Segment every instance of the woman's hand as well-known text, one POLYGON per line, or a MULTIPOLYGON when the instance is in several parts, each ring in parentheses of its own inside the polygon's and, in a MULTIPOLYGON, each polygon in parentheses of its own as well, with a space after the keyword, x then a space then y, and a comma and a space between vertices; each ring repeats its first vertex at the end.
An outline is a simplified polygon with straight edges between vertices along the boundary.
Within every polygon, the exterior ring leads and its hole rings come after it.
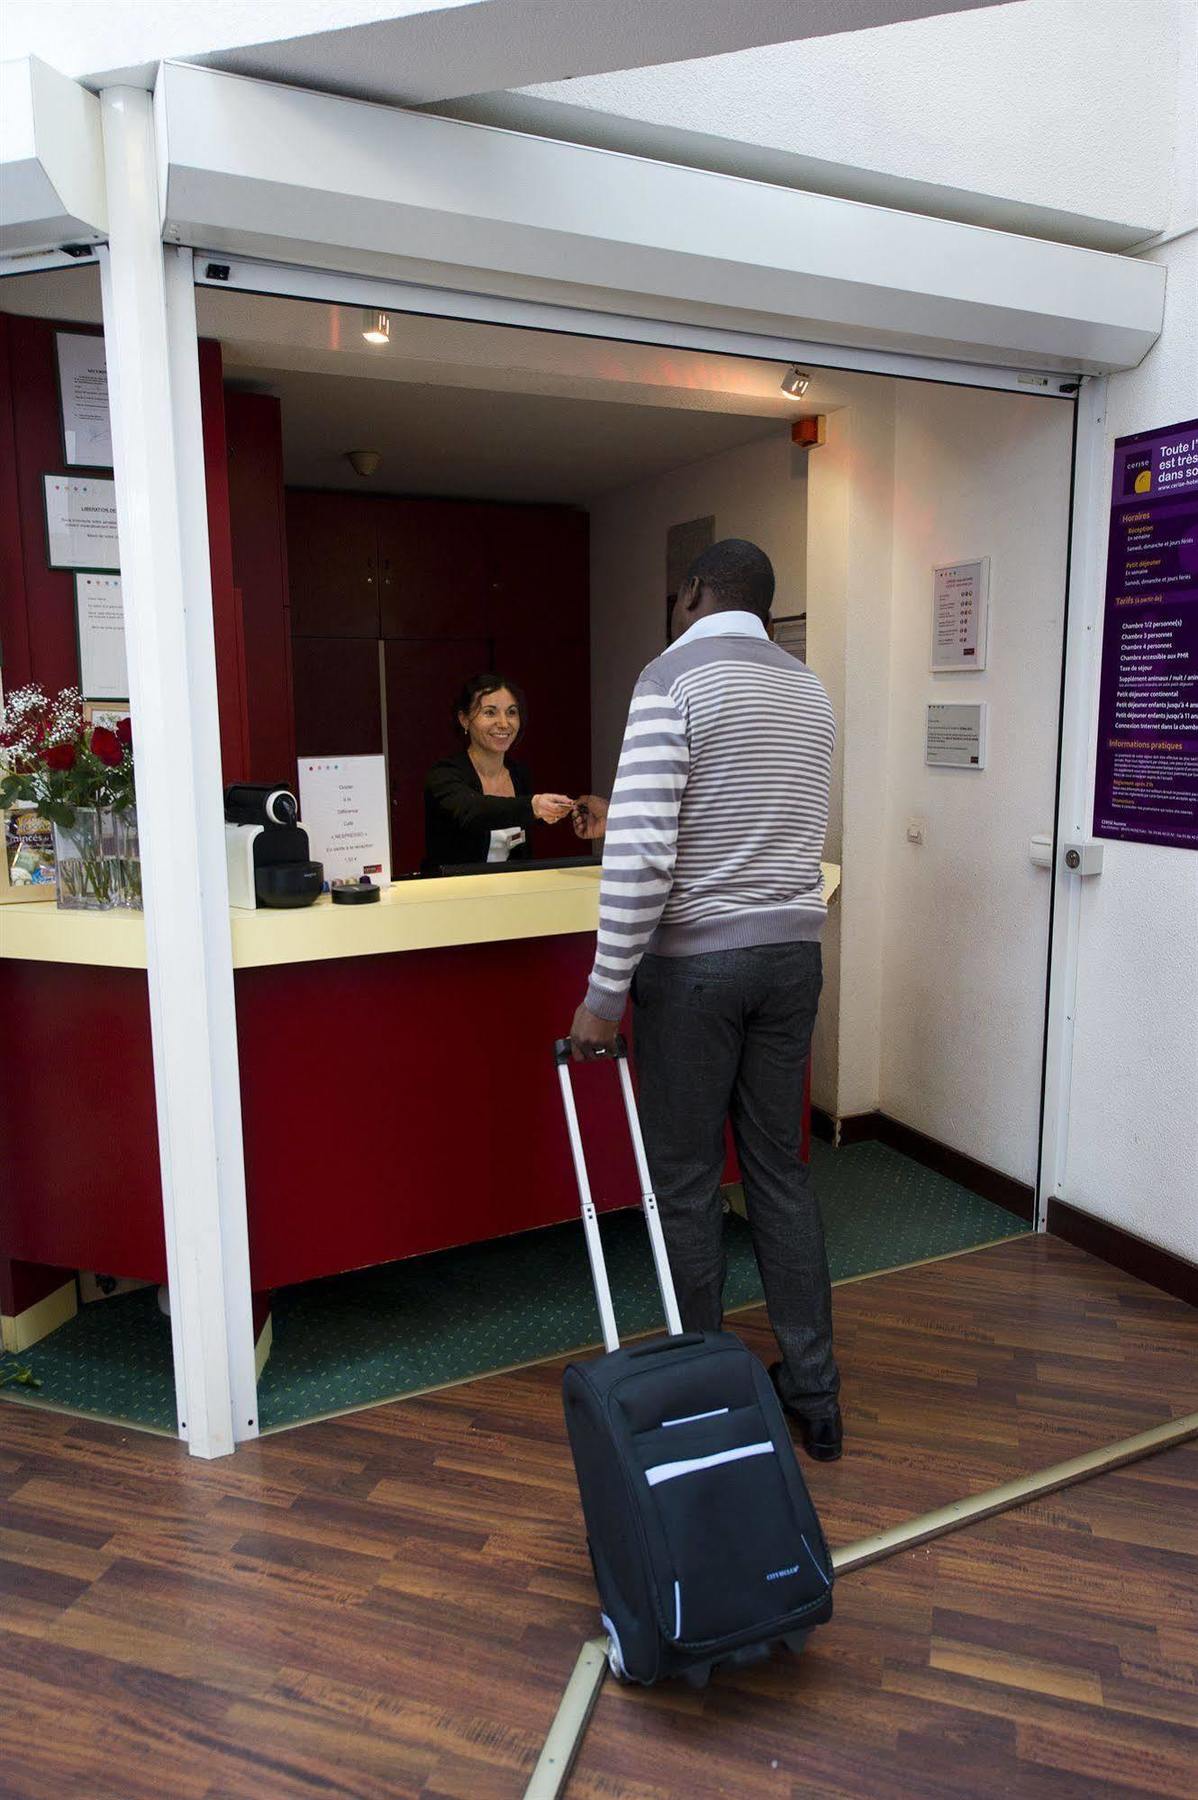
POLYGON ((575 834, 583 840, 592 841, 605 836, 608 811, 608 801, 598 796, 588 794, 582 796, 575 802, 573 810, 573 822, 575 834))
POLYGON ((532 806, 535 817, 548 824, 557 824, 573 811, 573 801, 567 796, 556 794, 537 794, 532 797, 532 806))

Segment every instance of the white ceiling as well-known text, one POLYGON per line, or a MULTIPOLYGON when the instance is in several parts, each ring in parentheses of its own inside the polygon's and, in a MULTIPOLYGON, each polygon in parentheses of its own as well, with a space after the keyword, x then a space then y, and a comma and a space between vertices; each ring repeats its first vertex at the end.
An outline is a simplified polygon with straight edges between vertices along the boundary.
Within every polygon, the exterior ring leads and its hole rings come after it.
MULTIPOLYGON (((782 429, 799 415, 839 409, 874 377, 812 371, 812 386, 801 403, 780 391, 785 364, 394 313, 390 345, 374 349, 363 341, 361 309, 201 288, 196 292, 200 332, 221 342, 228 382, 277 395, 282 405, 285 479, 293 485, 579 503, 782 429), (350 449, 375 449, 383 458, 378 474, 366 482, 344 460, 350 449)), ((0 310, 99 323, 98 277, 93 267, 13 278, 0 284, 0 310)))

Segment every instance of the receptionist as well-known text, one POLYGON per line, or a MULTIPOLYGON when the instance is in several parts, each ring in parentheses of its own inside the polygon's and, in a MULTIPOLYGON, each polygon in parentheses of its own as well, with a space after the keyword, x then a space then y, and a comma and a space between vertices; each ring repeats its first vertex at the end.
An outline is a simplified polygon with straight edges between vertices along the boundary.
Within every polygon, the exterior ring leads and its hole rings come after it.
POLYGON ((499 673, 485 673, 470 678, 457 697, 453 713, 464 741, 460 754, 434 764, 425 781, 425 871, 448 865, 530 860, 530 834, 534 819, 555 825, 572 814, 572 800, 566 795, 534 792, 531 776, 525 765, 507 760, 522 734, 528 716, 521 689, 499 673))

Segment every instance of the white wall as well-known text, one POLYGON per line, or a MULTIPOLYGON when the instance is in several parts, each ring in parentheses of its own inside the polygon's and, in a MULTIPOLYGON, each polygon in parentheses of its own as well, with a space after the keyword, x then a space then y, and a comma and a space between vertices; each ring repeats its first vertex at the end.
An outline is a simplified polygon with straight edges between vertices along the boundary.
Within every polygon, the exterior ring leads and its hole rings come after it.
MULTIPOLYGON (((1061 1199, 1193 1261, 1198 1261, 1198 853, 1153 846, 1107 841, 1102 875, 1083 884, 1069 1135, 1061 1199)), ((1110 380, 1107 421, 1106 490, 1095 526, 1095 581, 1101 593, 1106 564, 1107 498, 1114 438, 1198 416, 1198 235, 1191 234, 1155 254, 1169 267, 1165 329, 1159 344, 1139 368, 1110 380)))
POLYGON ((753 537, 773 555, 779 575, 779 610, 798 610, 806 541, 809 660, 829 689, 840 725, 827 854, 843 864, 843 889, 824 936, 825 984, 814 1048, 814 1103, 839 1116, 881 1110, 1021 1180, 1035 1178, 1050 878, 1028 860, 1028 839, 1052 824, 1072 416, 1069 406, 1025 397, 878 379, 828 419, 828 443, 805 456, 792 450, 784 432, 606 496, 591 509, 593 715, 596 781, 607 783, 614 769, 631 684, 662 643, 666 530, 672 524, 713 511, 717 534, 753 537), (933 564, 981 554, 993 558, 993 649, 986 674, 971 678, 928 673, 933 564), (923 706, 963 692, 991 701, 991 763, 984 773, 928 771, 923 766, 923 706), (912 815, 926 822, 924 845, 908 845, 904 828, 912 815))
POLYGON ((459 109, 471 116, 626 149, 639 142, 645 153, 916 210, 938 211, 1113 249, 1161 229, 1169 209, 1174 163, 1175 116, 1161 95, 1172 96, 1191 0, 1023 0, 1016 4, 716 57, 534 86, 513 95, 484 96, 459 109), (979 210, 970 195, 1008 201, 1028 216, 979 210))
POLYGON ((592 737, 594 778, 606 793, 614 776, 631 690, 642 668, 665 648, 666 532, 672 525, 714 513, 716 538, 741 536, 759 543, 774 562, 777 582, 776 612, 801 612, 805 600, 806 532, 806 453, 791 446, 788 425, 763 428, 764 436, 748 444, 684 466, 657 478, 604 495, 591 506, 592 737))
POLYGON ((888 755, 882 879, 884 934, 879 1102, 883 1112, 1028 1184, 1035 1180, 1051 877, 1028 860, 1028 838, 1053 827, 1073 413, 1068 405, 1020 396, 900 383, 897 394, 888 755), (990 642, 985 673, 935 676, 928 671, 933 566, 983 555, 991 557, 990 642), (924 707, 929 700, 989 702, 988 767, 979 773, 924 767, 924 707), (906 841, 908 819, 923 821, 923 845, 906 841))

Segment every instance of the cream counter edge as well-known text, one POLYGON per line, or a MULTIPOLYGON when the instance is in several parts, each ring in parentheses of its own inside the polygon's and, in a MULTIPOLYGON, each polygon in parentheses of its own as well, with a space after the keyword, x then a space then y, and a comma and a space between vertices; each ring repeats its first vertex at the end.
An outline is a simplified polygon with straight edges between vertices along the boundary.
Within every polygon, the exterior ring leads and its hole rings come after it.
MULTIPOLYGON (((534 868, 486 875, 399 882, 385 891, 376 905, 335 908, 326 894, 310 907, 294 910, 230 911, 234 968, 249 968, 596 931, 600 867, 538 871, 534 868)), ((50 902, 14 903, 0 906, 0 958, 137 969, 146 967, 144 923, 139 914, 119 911, 96 913, 62 911, 50 902)), ((824 894, 829 903, 839 890, 839 866, 823 863, 824 894)))

